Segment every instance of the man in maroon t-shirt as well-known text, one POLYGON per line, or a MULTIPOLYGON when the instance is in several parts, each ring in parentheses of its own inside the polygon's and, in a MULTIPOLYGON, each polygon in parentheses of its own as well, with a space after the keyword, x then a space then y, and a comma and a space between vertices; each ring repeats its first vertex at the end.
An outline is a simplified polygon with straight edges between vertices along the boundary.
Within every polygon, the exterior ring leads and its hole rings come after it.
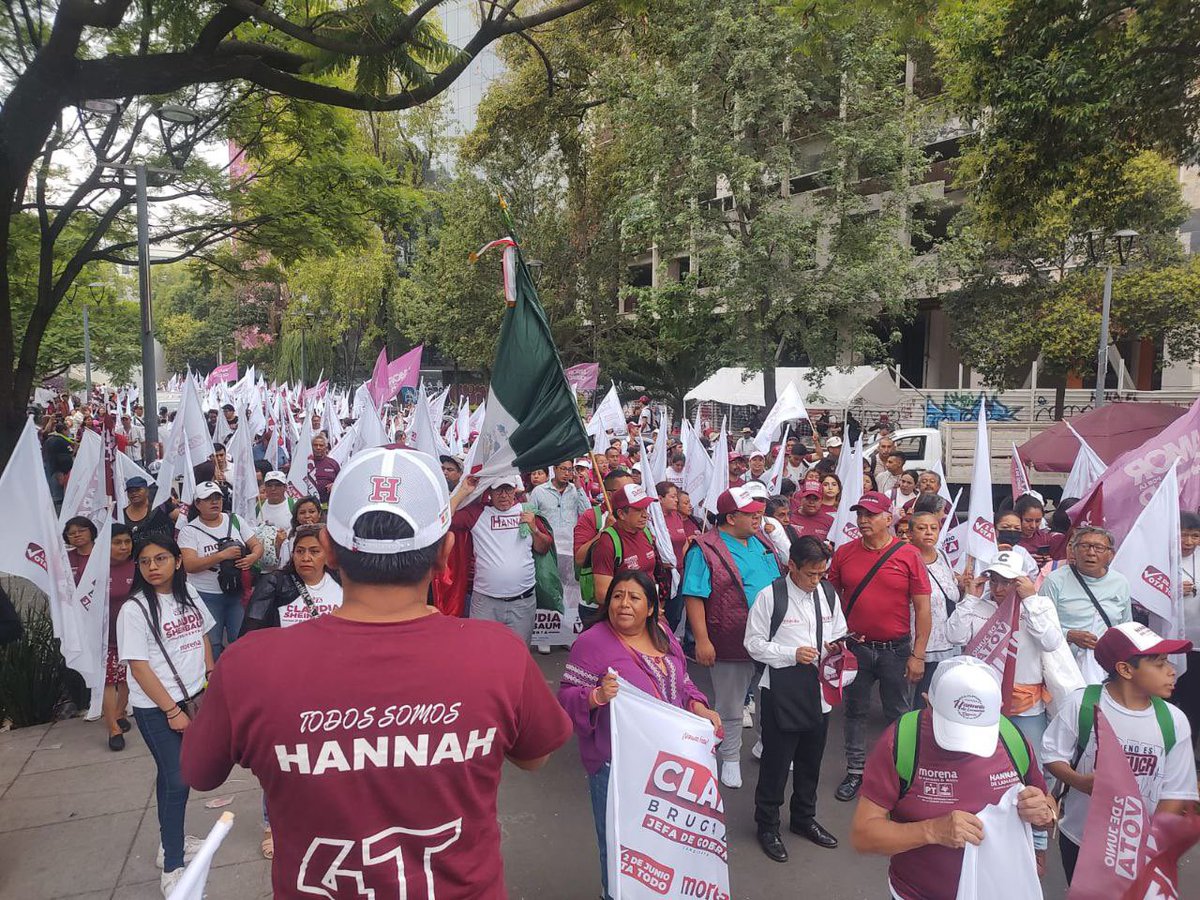
MULTIPOLYGON (((889 725, 871 751, 860 799, 852 823, 851 841, 857 851, 891 856, 888 877, 891 896, 907 900, 953 900, 958 894, 965 845, 988 838, 978 812, 997 803, 1014 785, 1026 784, 1017 796, 1017 812, 1023 821, 1041 828, 1053 823, 1056 809, 1029 743, 1017 733, 1030 764, 1023 779, 1006 744, 1000 740, 1001 694, 998 677, 988 665, 971 657, 957 657, 939 663, 930 688, 930 706, 918 713, 918 735, 911 750, 913 780, 902 790, 896 753, 896 724, 889 725)), ((1036 881, 1036 865, 1031 844, 1025 861, 1014 851, 1010 869, 990 877, 1011 877, 1014 884, 1036 881)))
POLYGON ((792 498, 789 519, 790 529, 795 531, 797 536, 814 536, 821 540, 826 540, 833 523, 833 516, 829 513, 821 510, 821 485, 819 480, 807 479, 792 498))
POLYGON ((432 572, 445 566, 452 544, 448 490, 436 459, 417 451, 377 449, 356 456, 341 472, 331 497, 323 550, 342 576, 343 604, 339 611, 287 628, 254 632, 230 647, 209 680, 204 707, 185 731, 181 763, 184 780, 199 790, 221 786, 235 763, 249 768, 263 784, 274 837, 273 890, 275 898, 397 896, 500 900, 506 896, 496 805, 503 760, 534 770, 571 736, 571 725, 522 643, 498 623, 441 616, 426 603, 432 572))
POLYGON ((848 642, 857 659, 860 673, 844 692, 845 708, 844 737, 848 772, 835 793, 838 800, 850 801, 860 789, 866 754, 866 734, 871 688, 877 683, 885 717, 889 723, 911 707, 911 686, 923 677, 925 649, 931 629, 930 581, 919 551, 891 534, 892 508, 890 499, 879 491, 866 492, 851 509, 856 512, 860 537, 836 549, 828 577, 843 600, 849 636, 848 642))
POLYGON ((592 548, 592 568, 597 602, 601 603, 614 576, 618 571, 629 569, 642 571, 654 579, 658 557, 652 540, 647 537, 648 508, 659 500, 649 496, 643 486, 630 482, 611 495, 614 511, 612 528, 621 545, 619 559, 614 541, 614 536, 607 528, 602 531, 592 548))
POLYGON ((324 433, 314 434, 312 441, 312 466, 311 475, 317 487, 321 502, 328 502, 330 495, 331 488, 340 471, 340 466, 337 461, 328 456, 329 443, 324 433))

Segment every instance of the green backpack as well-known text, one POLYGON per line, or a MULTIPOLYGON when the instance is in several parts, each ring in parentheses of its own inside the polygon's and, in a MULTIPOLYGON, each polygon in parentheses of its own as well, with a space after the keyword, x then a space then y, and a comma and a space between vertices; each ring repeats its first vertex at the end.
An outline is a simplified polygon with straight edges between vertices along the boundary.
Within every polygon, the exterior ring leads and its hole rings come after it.
MULTIPOLYGON (((915 775, 920 739, 920 710, 913 710, 902 715, 897 722, 894 752, 894 763, 899 780, 901 799, 907 792, 915 775)), ((1001 716, 999 724, 1001 741, 1022 781, 1025 782, 1031 761, 1026 742, 1017 727, 1005 716, 1001 716)))
MULTIPOLYGON (((1086 748, 1094 728, 1096 707, 1099 702, 1103 685, 1093 684, 1085 687, 1082 701, 1078 716, 1076 755, 1071 768, 1076 768, 1086 748)), ((1176 742, 1175 726, 1168 703, 1158 697, 1151 697, 1152 706, 1164 741, 1164 755, 1169 754, 1176 742)))

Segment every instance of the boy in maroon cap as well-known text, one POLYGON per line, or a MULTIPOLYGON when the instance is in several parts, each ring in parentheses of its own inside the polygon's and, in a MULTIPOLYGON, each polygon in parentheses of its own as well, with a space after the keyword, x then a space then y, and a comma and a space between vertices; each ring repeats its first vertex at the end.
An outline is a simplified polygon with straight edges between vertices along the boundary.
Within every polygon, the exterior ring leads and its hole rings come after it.
POLYGON ((792 497, 789 521, 790 529, 795 532, 794 540, 801 536, 812 535, 822 540, 826 539, 833 523, 833 515, 822 510, 821 481, 814 479, 807 479, 792 497))

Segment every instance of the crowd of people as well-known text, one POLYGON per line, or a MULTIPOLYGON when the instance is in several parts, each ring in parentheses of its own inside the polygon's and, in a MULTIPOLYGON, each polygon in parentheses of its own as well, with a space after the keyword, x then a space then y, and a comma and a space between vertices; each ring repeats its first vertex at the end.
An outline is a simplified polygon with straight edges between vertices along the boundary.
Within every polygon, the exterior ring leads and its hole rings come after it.
MULTIPOLYGON (((232 512, 232 466, 221 443, 195 468, 193 497, 159 496, 146 477, 130 477, 112 525, 109 654, 102 718, 112 751, 123 751, 131 714, 155 761, 164 896, 198 845, 184 830, 188 788, 215 789, 236 765, 248 767, 263 784, 263 855, 273 859, 276 896, 333 895, 352 882, 395 890, 407 865, 420 865, 440 896, 505 896, 495 803, 502 762, 535 770, 575 732, 595 820, 603 894, 608 897, 606 810, 611 754, 608 709, 621 679, 708 720, 717 732, 720 783, 731 791, 744 787, 743 732, 757 761, 753 825, 765 856, 786 863, 780 807, 788 800, 788 830, 824 849, 840 842, 818 819, 818 785, 834 706, 842 705, 845 773, 833 797, 856 804, 850 838, 857 851, 890 855, 889 888, 901 900, 954 898, 964 847, 987 839, 980 813, 1017 785, 1019 818, 1030 825, 1039 875, 1054 824, 1068 881, 1082 841, 1097 745, 1080 725, 1099 707, 1123 742, 1136 742, 1144 763, 1135 773, 1149 809, 1185 813, 1198 802, 1194 739, 1200 725, 1200 652, 1151 633, 1113 562, 1114 537, 1100 527, 1070 527, 1068 498, 1051 507, 1031 492, 997 514, 995 558, 955 565, 941 546, 949 504, 938 472, 914 471, 886 432, 863 464, 863 492, 851 506, 859 536, 833 547, 829 533, 842 501, 839 437, 792 439, 763 453, 748 428, 721 447, 716 430, 701 434, 706 450, 728 463, 728 487, 707 511, 686 490, 684 447, 670 434, 665 479, 643 484, 642 442, 658 440, 650 405, 636 404, 625 430, 604 449, 538 470, 477 477, 457 453, 434 458, 398 444, 361 451, 339 465, 317 413, 297 408, 312 428, 311 456, 289 464, 306 467, 312 495, 294 496, 286 446, 268 450, 271 434, 255 436, 258 505, 252 522, 232 512), (539 589, 554 580, 580 619, 555 701, 530 650, 551 652, 533 637, 539 589), (1003 604, 1021 606, 1013 685, 963 650, 1003 604), (656 504, 666 525, 673 565, 648 522, 656 504), (868 738, 875 693, 888 727, 873 746, 868 738), (1167 656, 1182 652, 1192 665, 1178 680, 1167 656), (1050 792, 1056 783, 1069 789, 1060 806, 1050 792), (691 679, 706 669, 708 693, 691 679)), ((45 470, 53 498, 61 502, 80 428, 117 434, 117 452, 151 456, 139 405, 122 418, 87 408, 47 410, 42 431, 45 470)), ((1189 638, 1200 639, 1195 563, 1200 517, 1186 512, 1180 525, 1189 638)), ((62 530, 77 581, 97 541, 93 521, 76 516, 62 530)), ((231 407, 206 411, 211 434, 238 425, 231 407)))

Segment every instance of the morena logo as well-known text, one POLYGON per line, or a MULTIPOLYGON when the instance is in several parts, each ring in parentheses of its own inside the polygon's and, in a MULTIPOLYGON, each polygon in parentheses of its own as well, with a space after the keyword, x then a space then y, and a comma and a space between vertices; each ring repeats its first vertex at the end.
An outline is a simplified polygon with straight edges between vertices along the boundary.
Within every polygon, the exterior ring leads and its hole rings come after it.
POLYGON ((1165 596, 1169 598, 1171 594, 1171 580, 1169 576, 1153 565, 1147 565, 1142 574, 1142 580, 1165 596))
POLYGON ((48 571, 48 567, 47 560, 44 549, 38 544, 31 542, 28 545, 25 552, 26 558, 38 566, 44 571, 48 571))
POLYGON ((371 490, 367 501, 374 503, 391 503, 398 504, 400 500, 400 489, 401 479, 396 476, 370 476, 371 490))
POLYGON ((996 540, 996 533, 994 525, 981 517, 977 517, 972 527, 973 531, 994 544, 996 540))
POLYGON ((968 694, 956 698, 953 702, 953 706, 963 720, 975 720, 982 716, 985 710, 984 704, 977 696, 968 694))

